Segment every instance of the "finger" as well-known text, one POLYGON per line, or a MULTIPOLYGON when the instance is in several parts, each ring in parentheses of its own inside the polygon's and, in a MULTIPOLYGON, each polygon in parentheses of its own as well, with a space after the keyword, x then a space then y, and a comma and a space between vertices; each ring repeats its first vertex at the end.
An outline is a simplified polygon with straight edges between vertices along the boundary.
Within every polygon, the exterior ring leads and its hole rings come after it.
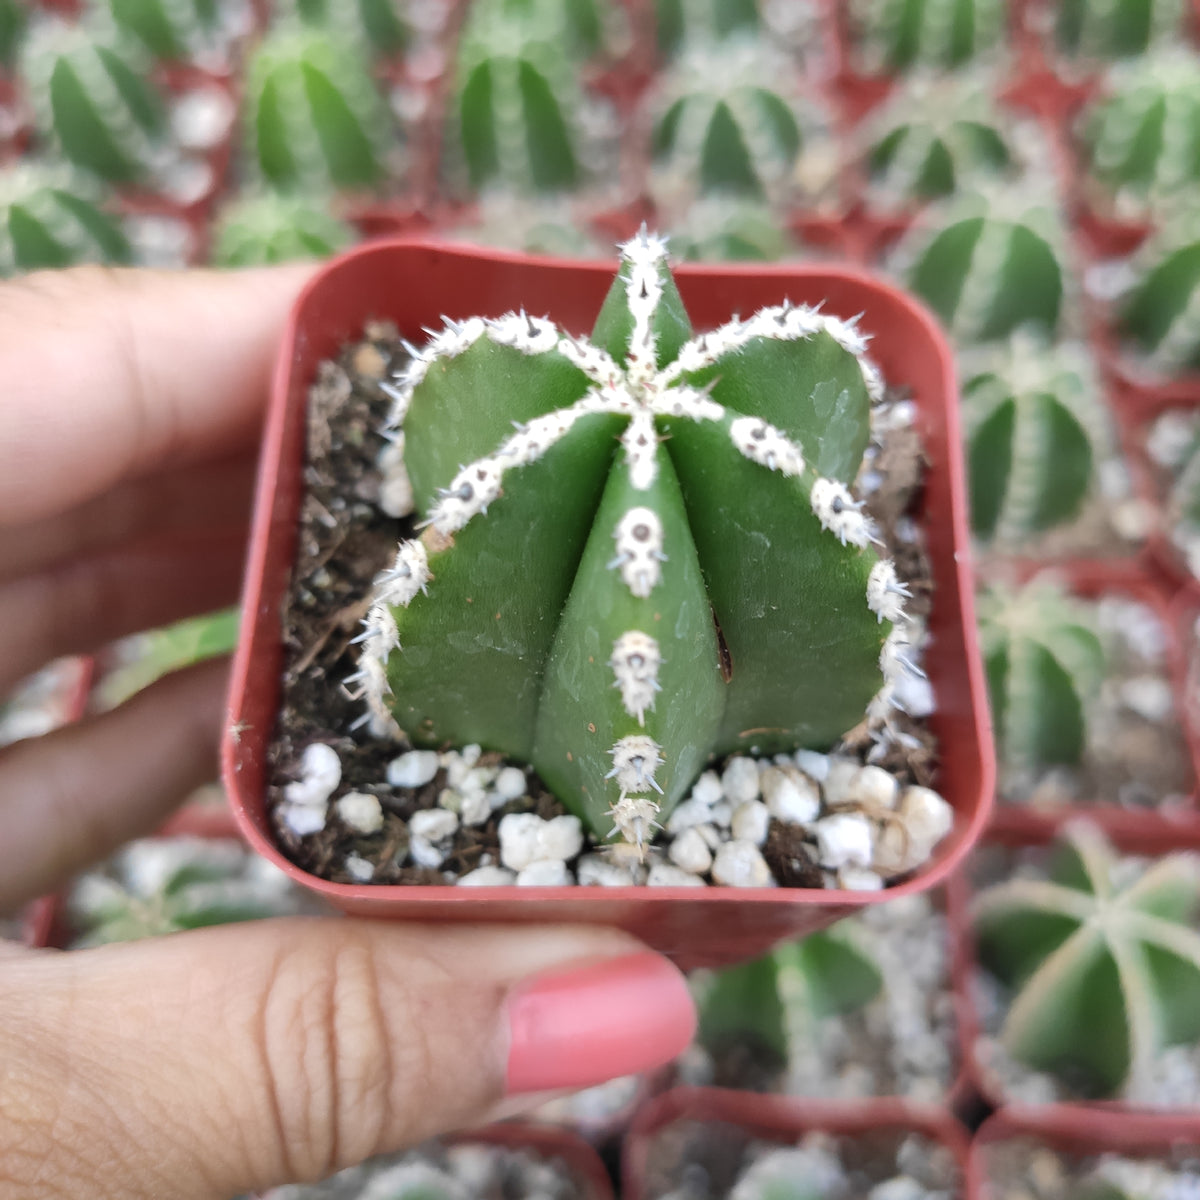
POLYGON ((220 660, 179 671, 154 684, 112 712, 0 750, 0 913, 11 911, 30 898, 58 887, 82 868, 105 857, 131 838, 152 831, 187 793, 217 777, 217 745, 228 675, 228 661, 220 660))
POLYGON ((60 512, 143 472, 211 457, 252 441, 259 425, 270 372, 286 314, 314 268, 306 265, 235 272, 159 272, 90 268, 38 273, 0 285, 0 429, 0 524, 18 524, 60 512))
POLYGON ((0 1058, 7 1072, 0 1098, 0 1172, 8 1170, 15 1196, 199 1200, 325 1176, 348 1165, 487 1118, 505 1095, 584 1086, 663 1063, 686 1047, 695 1017, 685 981, 675 968, 618 931, 595 928, 418 927, 377 922, 293 919, 196 931, 146 942, 60 955, 31 953, 7 964, 0 982, 0 1058))
POLYGON ((0 581, 39 571, 64 560, 155 536, 180 536, 205 529, 247 527, 252 503, 257 454, 241 454, 134 479, 64 512, 16 527, 0 527, 0 581))
POLYGON ((0 585, 0 695, 45 663, 63 655, 88 653, 120 637, 227 606, 237 598, 243 568, 247 533, 243 526, 230 529, 157 538, 143 544, 120 547, 58 565, 46 571, 0 585))

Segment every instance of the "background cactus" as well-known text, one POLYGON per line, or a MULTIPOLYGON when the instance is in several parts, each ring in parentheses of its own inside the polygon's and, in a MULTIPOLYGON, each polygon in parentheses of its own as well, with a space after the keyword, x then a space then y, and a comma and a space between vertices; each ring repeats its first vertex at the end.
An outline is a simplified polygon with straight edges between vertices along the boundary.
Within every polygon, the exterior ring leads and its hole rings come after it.
POLYGON ((997 351, 978 351, 962 359, 962 403, 966 428, 972 529, 979 537, 1012 544, 1074 518, 1094 486, 1096 466, 1114 453, 1114 437, 1095 368, 1085 347, 1074 342, 1048 347, 1018 333, 997 351))
POLYGON ((0 0, 0 67, 9 68, 13 65, 25 30, 28 23, 29 10, 22 0, 0 0))
POLYGON ((1200 934, 1194 925, 1200 909, 1200 865, 1192 854, 1173 854, 1150 863, 1135 877, 1094 826, 1075 823, 1064 830, 1047 878, 1015 878, 989 887, 976 898, 971 912, 982 963, 1016 993, 1000 1034, 1008 1051, 1025 1064, 1079 1082, 1089 1095, 1113 1096, 1143 1085, 1159 1051, 1169 1045, 1200 1039, 1200 934))
POLYGON ((63 267, 83 263, 127 263, 132 250, 118 222, 103 212, 96 202, 96 192, 63 168, 30 162, 0 170, 0 277, 32 270, 63 267))
POLYGON ((363 57, 390 57, 403 53, 408 44, 410 35, 403 0, 351 0, 347 3, 336 0, 284 0, 282 7, 306 24, 325 28, 353 41, 363 57))
POLYGON ((1176 209, 1136 252, 1130 262, 1131 283, 1119 305, 1118 325, 1122 333, 1145 354, 1149 367, 1167 373, 1200 369, 1200 206, 1190 199, 1181 208, 1176 209))
POLYGON ((715 196, 699 200, 671 225, 670 244, 673 256, 683 261, 774 261, 785 257, 793 247, 788 234, 767 206, 733 197, 715 196))
POLYGON ((113 21, 121 30, 139 42, 144 49, 158 59, 179 61, 193 58, 199 50, 212 43, 219 25, 220 11, 218 0, 106 0, 113 21))
POLYGON ((590 341, 565 336, 550 322, 518 314, 450 323, 412 362, 395 389, 396 450, 388 457, 385 491, 406 479, 425 530, 420 539, 402 542, 393 568, 378 581, 358 677, 377 731, 400 728, 421 745, 478 743, 532 763, 552 790, 599 835, 617 829, 639 843, 714 754, 828 745, 861 721, 877 692, 886 711, 885 671, 900 670, 884 643, 908 593, 889 561, 875 556, 873 526, 850 491, 869 436, 869 412, 882 387, 855 327, 803 307, 779 306, 694 339, 667 266, 664 243, 644 234, 623 246, 623 262, 590 341))
POLYGON ((1178 47, 1113 67, 1108 76, 1108 95, 1096 103, 1085 116, 1081 131, 1092 179, 1112 197, 1116 211, 1138 213, 1151 201, 1161 201, 1200 183, 1200 60, 1193 51, 1178 47))
POLYGON ((1105 653, 1087 607, 1065 595, 1057 584, 1044 579, 1033 581, 1017 591, 999 585, 981 591, 978 602, 979 637, 987 675, 995 735, 1002 762, 1010 769, 1028 769, 1051 764, 1077 764, 1086 746, 1088 709, 1104 674, 1105 653))
POLYGON ((223 210, 214 226, 211 259, 214 265, 224 267, 263 265, 310 258, 325 258, 352 244, 357 237, 354 228, 333 215, 326 204, 300 196, 268 193, 244 197, 223 210))
POLYGON ((762 27, 757 0, 655 0, 654 7, 656 37, 659 50, 664 57, 672 57, 690 41, 709 41, 723 39, 733 34, 752 33, 762 27))
POLYGON ((1187 13, 1186 0, 1059 0, 1055 26, 1056 44, 1063 53, 1087 57, 1106 59, 1141 54, 1155 44, 1184 38, 1187 13))
POLYGON ((906 70, 915 66, 950 68, 963 65, 1002 46, 1006 40, 1007 6, 1003 0, 851 0, 851 18, 864 69, 873 74, 906 70))
POLYGON ((390 122, 385 104, 372 81, 367 63, 351 42, 323 28, 282 26, 258 45, 247 68, 244 118, 246 143, 260 175, 279 188, 364 188, 378 183, 386 176, 390 122))
POLYGON ((32 29, 24 47, 23 64, 39 132, 60 150, 71 163, 116 184, 140 182, 171 157, 166 141, 168 128, 164 101, 147 78, 145 64, 104 36, 93 34, 89 29, 47 22, 32 29))
POLYGON ((989 191, 952 201, 925 217, 900 246, 896 256, 897 269, 907 278, 908 285, 930 305, 954 336, 966 343, 1007 337, 1023 325, 1052 336, 1058 327, 1064 289, 1061 245, 1064 241, 1056 213, 1047 207, 1030 203, 1021 191, 989 191))

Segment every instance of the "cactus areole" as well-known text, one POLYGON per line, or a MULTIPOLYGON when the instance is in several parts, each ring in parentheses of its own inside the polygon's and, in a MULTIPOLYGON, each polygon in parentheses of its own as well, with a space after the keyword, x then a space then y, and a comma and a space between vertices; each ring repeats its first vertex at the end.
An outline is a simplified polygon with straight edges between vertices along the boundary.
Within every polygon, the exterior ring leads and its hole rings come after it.
POLYGON ((709 761, 730 753, 828 747, 867 719, 885 731, 894 671, 902 666, 904 584, 876 549, 873 525, 852 491, 883 385, 855 323, 787 302, 696 336, 668 268, 665 242, 644 232, 622 247, 622 264, 589 340, 570 335, 546 319, 518 313, 446 323, 391 386, 393 447, 384 457, 384 493, 412 499, 392 506, 397 517, 414 513, 419 536, 401 542, 393 566, 376 580, 356 679, 373 733, 429 746, 475 743, 532 764, 559 799, 597 834, 643 844, 709 761))

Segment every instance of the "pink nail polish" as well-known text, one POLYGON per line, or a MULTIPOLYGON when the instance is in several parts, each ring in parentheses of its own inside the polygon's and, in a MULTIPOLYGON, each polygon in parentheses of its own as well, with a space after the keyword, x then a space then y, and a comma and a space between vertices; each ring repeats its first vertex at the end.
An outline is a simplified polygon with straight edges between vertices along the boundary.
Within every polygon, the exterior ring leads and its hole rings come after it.
POLYGON ((593 962, 544 975, 518 986, 508 997, 510 1039, 506 1089, 509 1094, 584 1087, 663 1064, 681 1052, 690 1042, 697 1022, 694 1007, 683 975, 664 958, 647 952, 593 962))

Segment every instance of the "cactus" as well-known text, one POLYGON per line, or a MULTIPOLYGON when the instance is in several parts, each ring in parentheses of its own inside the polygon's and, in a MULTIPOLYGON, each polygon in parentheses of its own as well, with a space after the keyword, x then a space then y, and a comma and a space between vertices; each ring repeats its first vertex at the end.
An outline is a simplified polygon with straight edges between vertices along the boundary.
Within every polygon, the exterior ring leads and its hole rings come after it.
POLYGON ((1058 0, 1055 38, 1059 50, 1066 54, 1101 59, 1109 59, 1142 54, 1155 45, 1181 40, 1186 36, 1187 0, 1058 0))
POLYGON ((1098 378, 1087 348, 1075 342, 1048 347, 1017 333, 998 351, 964 356, 962 401, 966 430, 972 527, 979 537, 1012 544, 1074 518, 1094 483, 1096 463, 1112 456, 1114 440, 1107 411, 1100 396, 1098 378))
POLYGON ((169 159, 166 112, 162 98, 146 77, 144 65, 132 54, 101 35, 94 35, 89 29, 48 22, 31 30, 22 58, 38 129, 71 163, 110 182, 126 184, 142 181, 169 159))
POLYGON ((677 222, 672 222, 670 241, 674 255, 682 261, 774 261, 785 257, 791 248, 790 237, 767 208, 754 202, 721 196, 700 199, 688 208, 677 222))
POLYGON ((0 67, 11 68, 16 59, 18 50, 28 23, 29 11, 23 0, 0 0, 0 67))
POLYGON ((1112 1097, 1143 1084, 1161 1048, 1200 1039, 1200 934, 1194 925, 1200 909, 1200 865, 1194 855, 1175 853, 1152 862, 1135 878, 1095 826, 1079 823, 1064 828, 1047 878, 1014 878, 985 889, 973 903, 972 916, 982 963, 1016 992, 1000 1035, 1009 1052, 1026 1065, 1082 1082, 1089 1094, 1112 1097))
POLYGON ((819 932, 753 962, 719 972, 698 994, 699 1041, 715 1054, 731 1042, 750 1042, 762 1047, 780 1062, 791 1063, 794 1054, 802 1055, 819 1033, 819 1022, 826 1017, 854 1012, 876 998, 884 982, 879 968, 856 938, 853 924, 844 921, 830 930, 819 932))
POLYGON ((131 258, 130 246, 119 225, 98 206, 94 188, 64 168, 28 162, 0 170, 0 277, 43 268, 57 268, 83 263, 127 263, 131 258))
POLYGON ((896 269, 905 276, 910 287, 928 303, 956 337, 965 342, 993 340, 1006 337, 1024 325, 1053 336, 1058 326, 1064 291, 1062 248, 1064 239, 1056 213, 1050 207, 1029 203, 1020 191, 990 190, 949 202, 931 213, 903 240, 895 258, 896 269))
POLYGON ((1007 7, 1003 0, 851 0, 851 18, 864 69, 871 74, 905 71, 915 66, 946 68, 964 65, 1004 44, 1006 36, 1007 7))
POLYGON ((654 9, 657 46, 664 57, 674 57, 688 41, 719 40, 736 34, 757 32, 762 25, 756 0, 655 0, 654 9))
POLYGON ((1105 651, 1086 607, 1067 596, 1054 582, 1036 579, 1016 592, 998 585, 982 591, 978 605, 979 637, 987 675, 996 740, 1002 762, 1011 769, 1024 770, 1050 764, 1078 763, 1086 746, 1088 709, 1105 673, 1105 651))
POLYGON ((302 894, 293 891, 286 876, 252 854, 239 842, 176 838, 130 843, 103 870, 81 877, 67 901, 70 924, 77 933, 73 948, 134 940, 181 930, 300 912, 306 902, 302 894))
POLYGON ((1143 352, 1151 369, 1168 374, 1200 369, 1200 205, 1191 199, 1166 217, 1162 226, 1136 251, 1130 263, 1131 284, 1119 305, 1118 321, 1121 332, 1143 352))
POLYGON ((975 77, 920 75, 907 79, 905 89, 868 122, 866 159, 874 207, 898 207, 955 193, 967 182, 982 177, 1003 175, 1014 168, 1014 158, 1002 128, 1006 122, 986 89, 975 77))
POLYGON ((1175 48, 1113 67, 1108 76, 1108 95, 1093 106, 1083 120, 1082 133, 1092 179, 1111 196, 1118 212, 1135 214, 1144 211, 1147 204, 1185 191, 1200 182, 1200 62, 1192 51, 1175 48))
POLYGON ((211 259, 214 265, 222 267, 239 267, 271 264, 310 258, 325 258, 352 244, 357 236, 353 227, 334 216, 326 205, 306 197, 269 193, 239 199, 222 211, 214 226, 211 259))
POLYGON ((370 77, 367 63, 350 42, 326 29, 282 25, 257 47, 247 67, 244 116, 246 141, 260 175, 279 188, 357 188, 377 184, 385 177, 389 134, 388 112, 370 77))
POLYGON ((685 791, 710 755, 829 745, 871 712, 883 722, 901 654, 888 636, 907 592, 890 561, 875 556, 873 526, 850 491, 868 441, 870 407, 883 385, 853 324, 785 303, 695 338, 667 266, 664 242, 644 232, 622 247, 622 265, 589 341, 563 334, 550 321, 518 314, 448 323, 394 386, 393 451, 385 457, 385 493, 411 493, 425 532, 401 543, 394 566, 378 580, 357 676, 374 733, 397 731, 424 745, 476 743, 532 763, 559 798, 600 836, 616 829, 638 843, 685 791))
MULTIPOLYGON (((789 63, 762 44, 744 39, 691 47, 663 80, 654 128, 653 149, 659 173, 688 194, 731 193, 757 198, 771 196, 792 183, 807 133, 815 133, 819 121, 810 119, 808 129, 802 129, 796 100, 785 86, 792 73, 789 63)), ((811 105, 805 112, 816 113, 811 105)))
POLYGON ((409 42, 410 33, 402 0, 352 0, 348 3, 337 0, 285 0, 276 11, 291 15, 308 25, 335 30, 340 36, 349 38, 364 57, 392 57, 403 53, 409 42))
POLYGON ((218 27, 220 14, 218 0, 108 0, 108 6, 114 24, 141 44, 146 51, 158 59, 179 61, 192 58, 198 49, 211 42, 218 27))

